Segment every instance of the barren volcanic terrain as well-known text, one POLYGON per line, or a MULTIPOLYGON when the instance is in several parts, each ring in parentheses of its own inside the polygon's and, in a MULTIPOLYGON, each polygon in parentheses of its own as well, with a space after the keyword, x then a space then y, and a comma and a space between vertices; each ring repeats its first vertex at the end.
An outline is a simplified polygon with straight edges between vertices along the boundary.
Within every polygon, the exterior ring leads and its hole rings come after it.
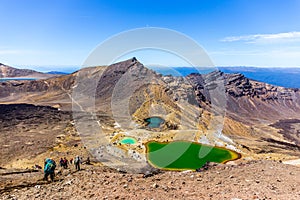
POLYGON ((287 199, 296 200, 300 198, 300 168, 290 165, 285 165, 281 163, 273 161, 244 161, 237 165, 223 165, 211 166, 208 170, 201 172, 162 172, 152 176, 146 177, 141 174, 125 174, 104 167, 84 166, 82 171, 76 172, 72 169, 64 170, 62 175, 58 175, 54 183, 49 183, 39 180, 43 176, 41 172, 36 172, 11 175, 12 174, 2 175, 1 182, 7 183, 13 176, 21 181, 17 187, 8 187, 5 189, 1 189, 1 199, 42 199, 46 197, 53 199, 233 199, 287 199))
POLYGON ((162 76, 144 66, 134 58, 108 66, 86 68, 69 75, 34 81, 0 82, 0 89, 0 171, 0 194, 3 199, 41 199, 45 197, 55 199, 192 199, 299 199, 300 177, 299 161, 300 157, 300 138, 299 134, 300 118, 300 90, 279 87, 251 80, 240 74, 227 74, 217 71, 202 75, 198 74, 191 74, 185 77, 162 76), (149 141, 168 142, 186 140, 220 147, 238 152, 242 157, 238 160, 211 166, 207 170, 183 172, 159 170, 154 168, 147 161, 145 144, 149 141), (78 154, 85 160, 90 157, 93 165, 83 165, 83 170, 76 172, 72 166, 68 169, 57 168, 56 182, 51 183, 42 181, 42 170, 34 169, 35 165, 43 166, 44 158, 51 157, 58 162, 61 157, 72 158, 78 154), (152 117, 162 118, 162 123, 158 126, 149 127, 145 120, 152 117), (135 144, 124 144, 120 142, 125 138, 134 138, 135 144))

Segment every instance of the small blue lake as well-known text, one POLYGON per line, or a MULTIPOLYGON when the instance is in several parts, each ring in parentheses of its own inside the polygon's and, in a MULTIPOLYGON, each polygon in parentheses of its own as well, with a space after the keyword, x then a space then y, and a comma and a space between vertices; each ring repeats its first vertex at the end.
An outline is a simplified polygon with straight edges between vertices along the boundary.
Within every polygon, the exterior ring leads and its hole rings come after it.
POLYGON ((147 124, 147 127, 152 128, 158 128, 165 122, 164 119, 163 119, 159 117, 151 117, 149 118, 148 118, 144 120, 147 124))

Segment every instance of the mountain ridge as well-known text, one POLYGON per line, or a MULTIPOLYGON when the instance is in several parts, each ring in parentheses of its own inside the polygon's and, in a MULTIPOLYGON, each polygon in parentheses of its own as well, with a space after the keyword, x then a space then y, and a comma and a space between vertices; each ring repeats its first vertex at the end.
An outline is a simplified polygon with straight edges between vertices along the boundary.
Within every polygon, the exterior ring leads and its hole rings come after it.
POLYGON ((233 67, 235 66, 229 67, 225 67, 219 66, 215 68, 180 67, 172 67, 172 70, 169 70, 169 68, 163 68, 151 67, 158 72, 164 75, 170 74, 174 76, 186 76, 192 73, 208 73, 216 69, 217 69, 223 72, 232 74, 235 73, 240 73, 246 76, 247 78, 261 82, 263 82, 278 86, 290 88, 300 88, 300 82, 298 77, 300 76, 300 68, 274 68, 252 67, 233 67))
POLYGON ((47 78, 55 76, 57 76, 57 74, 50 74, 44 73, 29 69, 20 69, 16 68, 0 63, 0 78, 34 78, 38 79, 47 78))

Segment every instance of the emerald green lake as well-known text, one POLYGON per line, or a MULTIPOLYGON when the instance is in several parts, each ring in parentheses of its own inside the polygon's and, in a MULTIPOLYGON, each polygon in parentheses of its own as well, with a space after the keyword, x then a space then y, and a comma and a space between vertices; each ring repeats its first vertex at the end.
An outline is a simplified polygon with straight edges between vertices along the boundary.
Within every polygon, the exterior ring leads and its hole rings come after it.
POLYGON ((134 138, 128 137, 124 137, 121 141, 120 139, 120 143, 123 144, 133 144, 137 143, 137 140, 134 138))
POLYGON ((151 117, 146 119, 145 118, 145 122, 146 122, 148 127, 151 128, 158 128, 164 123, 164 119, 163 119, 159 117, 151 117))
POLYGON ((209 146, 198 143, 186 141, 178 141, 166 143, 151 141, 146 143, 147 153, 147 158, 150 163, 155 167, 163 169, 172 170, 187 170, 189 169, 194 170, 199 168, 203 166, 207 161, 211 162, 224 163, 228 161, 233 160, 240 158, 240 154, 236 152, 224 148, 216 147, 209 146))

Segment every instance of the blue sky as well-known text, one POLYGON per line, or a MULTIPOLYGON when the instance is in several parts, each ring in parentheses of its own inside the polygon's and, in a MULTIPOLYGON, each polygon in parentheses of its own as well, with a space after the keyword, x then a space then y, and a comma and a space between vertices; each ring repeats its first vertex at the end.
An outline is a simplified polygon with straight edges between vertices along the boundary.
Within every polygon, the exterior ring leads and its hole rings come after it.
MULTIPOLYGON (((81 65, 93 49, 102 42, 111 36, 130 29, 146 27, 161 27, 176 30, 194 39, 205 49, 216 66, 247 66, 270 67, 300 67, 300 1, 296 0, 201 0, 170 1, 112 0, 87 0, 0 0, 0 62, 13 66, 66 66, 81 65)), ((170 61, 169 65, 180 65, 183 63, 174 63, 170 61)), ((157 57, 155 63, 159 63, 161 58, 157 57)), ((143 56, 142 52, 139 56, 143 56)))

